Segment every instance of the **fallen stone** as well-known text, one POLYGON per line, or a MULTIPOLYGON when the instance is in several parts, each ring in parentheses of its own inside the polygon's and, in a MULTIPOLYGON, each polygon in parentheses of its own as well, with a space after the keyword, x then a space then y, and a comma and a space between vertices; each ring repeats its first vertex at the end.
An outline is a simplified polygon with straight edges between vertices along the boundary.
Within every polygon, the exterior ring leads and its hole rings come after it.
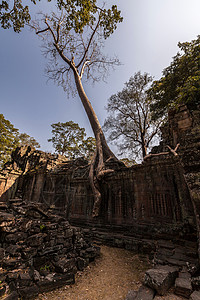
POLYGON ((83 271, 83 270, 88 264, 86 260, 80 257, 78 257, 77 260, 77 267, 79 271, 83 271))
POLYGON ((200 291, 194 291, 191 295, 189 299, 190 300, 200 300, 200 291))
POLYGON ((51 281, 47 279, 42 280, 38 282, 37 283, 37 284, 39 288, 40 293, 41 293, 53 290, 57 288, 59 288, 63 286, 64 285, 69 285, 74 284, 75 280, 74 275, 72 274, 65 274, 61 275, 55 274, 53 278, 53 281, 51 281))
POLYGON ((21 299, 30 299, 39 294, 39 290, 38 286, 34 285, 33 285, 29 287, 20 288, 18 291, 19 295, 23 298, 21 299))
POLYGON ((57 262, 54 263, 55 271, 59 273, 64 273, 68 272, 74 268, 76 264, 75 261, 75 259, 67 259, 63 258, 61 259, 57 262))
POLYGON ((198 290, 200 290, 200 276, 196 276, 198 277, 193 277, 191 283, 192 281, 192 285, 193 289, 198 290))
POLYGON ((7 296, 4 300, 18 300, 18 296, 19 296, 17 292, 15 291, 13 292, 7 296))
POLYGON ((129 290, 125 299, 126 300, 135 300, 137 295, 137 292, 133 290, 129 290))
POLYGON ((190 280, 191 282, 191 274, 188 272, 179 272, 178 278, 179 277, 180 278, 184 278, 190 280))
POLYGON ((191 280, 187 278, 177 278, 175 282, 175 294, 186 297, 187 298, 189 298, 192 291, 192 289, 191 280))
POLYGON ((6 285, 2 285, 1 287, 0 285, 0 297, 4 295, 6 291, 6 285))
POLYGON ((144 283, 151 288, 156 290, 159 295, 164 295, 168 290, 174 284, 175 280, 178 275, 178 269, 174 267, 164 266, 160 266, 157 268, 148 270, 145 274, 144 283))
POLYGON ((137 295, 135 299, 136 300, 152 300, 154 298, 155 294, 155 290, 152 289, 146 286, 144 286, 142 285, 139 289, 137 293, 137 295))

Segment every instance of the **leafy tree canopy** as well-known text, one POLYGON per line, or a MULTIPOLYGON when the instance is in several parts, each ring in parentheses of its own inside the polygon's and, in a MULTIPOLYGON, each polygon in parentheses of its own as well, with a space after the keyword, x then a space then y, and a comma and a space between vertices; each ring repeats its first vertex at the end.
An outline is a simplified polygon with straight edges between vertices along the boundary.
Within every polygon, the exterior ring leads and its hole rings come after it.
POLYGON ((52 127, 52 138, 47 141, 52 142, 56 152, 62 155, 66 156, 70 159, 74 159, 79 157, 83 157, 90 160, 95 151, 96 146, 95 139, 91 137, 86 138, 85 128, 80 128, 78 124, 73 122, 73 121, 63 123, 59 122, 51 125, 52 127))
POLYGON ((0 114, 0 165, 2 165, 7 161, 9 160, 11 152, 18 146, 18 129, 17 129, 12 125, 10 121, 6 120, 3 115, 4 114, 0 114))
POLYGON ((147 156, 147 150, 157 135, 159 130, 160 122, 155 122, 151 121, 150 104, 147 93, 149 86, 152 81, 152 77, 147 73, 141 74, 141 72, 136 72, 125 85, 124 89, 116 94, 111 96, 108 100, 107 110, 110 114, 105 121, 104 126, 109 135, 109 140, 117 145, 122 155, 126 152, 130 157, 139 158, 147 156))
POLYGON ((148 92, 152 103, 151 105, 151 109, 153 113, 153 117, 157 119, 162 116, 165 115, 169 107, 175 107, 180 104, 186 104, 189 109, 195 109, 200 103, 200 36, 195 40, 190 41, 192 42, 179 43, 178 45, 181 51, 177 53, 169 67, 165 68, 163 72, 163 77, 159 80, 153 82, 152 86, 148 92))
POLYGON ((28 145, 26 146, 31 146, 35 148, 40 148, 40 144, 35 140, 36 139, 32 137, 25 133, 21 133, 20 135, 19 133, 18 140, 19 146, 28 145))
MULTIPOLYGON (((66 30, 71 30, 72 28, 77 32, 82 32, 84 27, 90 23, 91 25, 95 23, 96 19, 95 14, 100 11, 101 16, 101 20, 100 25, 104 30, 104 35, 106 39, 116 28, 116 24, 112 21, 117 18, 121 21, 120 13, 117 9, 117 5, 113 5, 111 9, 99 8, 97 0, 57 0, 57 6, 59 10, 64 10, 67 15, 66 22, 66 30)), ((7 1, 3 0, 0 6, 0 21, 2 28, 7 29, 13 27, 14 32, 20 32, 24 25, 29 24, 31 17, 28 5, 23 5, 22 0, 17 0, 7 1)), ((30 0, 29 4, 30 3, 36 4, 38 0, 30 0)), ((51 3, 51 0, 47 1, 51 3)))
POLYGON ((16 147, 24 145, 29 145, 38 148, 40 147, 39 143, 32 137, 25 133, 20 134, 18 129, 16 129, 12 123, 8 120, 7 121, 3 115, 4 114, 0 114, 0 166, 2 166, 5 162, 9 161, 11 156, 10 156, 12 151, 14 151, 16 147))

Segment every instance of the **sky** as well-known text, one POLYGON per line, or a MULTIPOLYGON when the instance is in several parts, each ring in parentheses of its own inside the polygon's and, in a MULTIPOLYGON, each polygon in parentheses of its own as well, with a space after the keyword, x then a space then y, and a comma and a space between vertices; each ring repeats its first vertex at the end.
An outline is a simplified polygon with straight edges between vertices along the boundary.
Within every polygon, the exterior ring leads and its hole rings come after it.
MULTIPOLYGON (((83 85, 102 126, 107 115, 105 108, 108 98, 112 95, 123 89, 124 85, 134 73, 139 71, 148 73, 156 79, 161 78, 163 69, 169 65, 178 50, 178 42, 190 41, 197 38, 200 33, 200 22, 199 18, 200 6, 200 0, 107 0, 106 5, 116 4, 121 11, 124 21, 118 27, 116 31, 106 42, 104 51, 110 55, 117 55, 122 64, 107 77, 107 83, 101 82, 95 85, 85 84, 83 85)), ((26 27, 20 34, 14 33, 12 29, 6 30, 0 28, 0 111, 20 132, 24 132, 35 138, 40 143, 42 151, 53 152, 53 146, 47 141, 51 136, 51 123, 73 121, 85 128, 88 136, 93 136, 90 125, 78 96, 74 98, 68 98, 62 88, 47 80, 44 71, 47 62, 41 52, 40 42, 37 36, 26 27)), ((32 14, 40 10, 50 10, 50 5, 46 0, 42 0, 40 4, 32 8, 32 14)))

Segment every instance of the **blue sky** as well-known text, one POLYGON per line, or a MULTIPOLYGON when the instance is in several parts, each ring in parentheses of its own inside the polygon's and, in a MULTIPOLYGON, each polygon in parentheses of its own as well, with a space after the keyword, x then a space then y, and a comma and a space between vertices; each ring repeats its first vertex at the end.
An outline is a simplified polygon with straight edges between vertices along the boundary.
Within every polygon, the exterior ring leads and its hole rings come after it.
MULTIPOLYGON (((105 52, 111 55, 117 55, 123 64, 111 73, 106 83, 99 83, 94 86, 88 85, 84 86, 87 94, 97 114, 102 125, 107 115, 105 108, 108 98, 113 94, 122 89, 125 82, 137 71, 148 72, 157 80, 161 77, 163 69, 169 65, 178 50, 177 43, 195 39, 200 32, 200 23, 199 19, 200 5, 200 0, 118 0, 114 1, 108 0, 107 4, 117 4, 122 13, 124 20, 110 39, 106 43, 105 52)), ((88 135, 92 135, 90 125, 78 97, 68 99, 61 87, 57 87, 53 82, 47 82, 44 71, 46 61, 41 53, 40 42, 35 34, 26 28, 18 35, 11 30, 0 29, 0 95, 1 113, 14 124, 17 129, 34 137, 41 145, 41 149, 45 151, 53 151, 51 144, 46 141, 51 137, 51 123, 64 122, 71 120, 78 123, 81 127, 85 127, 88 135)), ((33 13, 40 9, 49 9, 48 1, 42 0, 40 5, 34 7, 33 13)))

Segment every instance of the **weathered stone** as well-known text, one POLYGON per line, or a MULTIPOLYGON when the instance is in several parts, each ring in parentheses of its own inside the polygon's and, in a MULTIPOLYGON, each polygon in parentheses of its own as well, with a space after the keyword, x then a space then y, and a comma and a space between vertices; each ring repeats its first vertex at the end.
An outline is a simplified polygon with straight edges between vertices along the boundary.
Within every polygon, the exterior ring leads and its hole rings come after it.
POLYGON ((186 271, 182 271, 181 273, 180 271, 178 277, 180 278, 184 278, 189 280, 191 283, 191 274, 190 273, 186 271))
POLYGON ((193 277, 192 280, 192 287, 197 290, 200 290, 200 276, 196 276, 198 277, 193 277))
POLYGON ((15 220, 13 215, 5 212, 0 211, 0 227, 9 226, 13 225, 14 224, 14 220, 15 220))
POLYGON ((191 280, 187 278, 188 279, 184 278, 177 278, 175 282, 175 294, 186 297, 187 298, 189 298, 192 291, 192 289, 191 280))
POLYGON ((153 269, 146 271, 144 281, 145 285, 146 285, 156 290, 159 295, 164 295, 173 284, 174 284, 175 280, 178 275, 178 269, 173 267, 165 266, 159 266, 159 268, 153 269))
POLYGON ((5 255, 5 249, 4 248, 0 248, 0 261, 4 259, 5 255))
POLYGON ((84 259, 80 257, 78 257, 77 260, 77 267, 79 271, 83 271, 83 270, 88 264, 88 262, 84 259))
POLYGON ((4 284, 5 285, 1 285, 0 288, 0 297, 1 297, 5 294, 6 290, 6 285, 4 284))
POLYGON ((15 256, 22 248, 18 245, 10 245, 10 246, 6 248, 6 252, 7 252, 13 256, 15 256))
POLYGON ((73 269, 76 265, 75 259, 71 258, 73 259, 67 259, 63 258, 58 261, 59 262, 54 262, 54 265, 56 272, 60 273, 64 273, 68 272, 73 269))
POLYGON ((142 285, 139 289, 136 296, 135 300, 152 300, 154 298, 155 292, 154 290, 148 287, 142 285))
POLYGON ((44 238, 48 235, 44 233, 39 233, 34 235, 33 235, 28 238, 27 240, 27 244, 31 246, 31 247, 35 247, 40 246, 43 242, 44 238))
POLYGON ((11 272, 10 271, 7 275, 6 280, 8 282, 18 279, 18 274, 19 276, 18 271, 19 270, 11 272))
POLYGON ((40 273, 36 270, 34 270, 33 275, 33 280, 36 282, 41 280, 41 278, 40 273))
POLYGON ((27 273, 20 273, 19 276, 19 282, 18 280, 20 287, 28 286, 30 285, 32 280, 29 274, 27 273))
POLYGON ((15 291, 12 292, 12 293, 7 296, 4 300, 18 300, 18 296, 19 296, 17 292, 15 291))
POLYGON ((189 299, 190 300, 200 300, 200 291, 194 291, 191 295, 189 299))
POLYGON ((135 300, 137 295, 137 292, 133 290, 129 290, 125 299, 126 300, 135 300))
POLYGON ((32 286, 21 288, 18 289, 18 291, 19 295, 23 298, 21 299, 32 299, 33 297, 38 295, 39 293, 39 289, 37 285, 32 285, 32 286))
POLYGON ((69 285, 74 283, 75 282, 74 275, 72 274, 65 274, 59 275, 55 274, 53 281, 46 280, 42 280, 37 283, 38 287, 39 287, 40 293, 46 292, 63 286, 64 285, 69 285))

